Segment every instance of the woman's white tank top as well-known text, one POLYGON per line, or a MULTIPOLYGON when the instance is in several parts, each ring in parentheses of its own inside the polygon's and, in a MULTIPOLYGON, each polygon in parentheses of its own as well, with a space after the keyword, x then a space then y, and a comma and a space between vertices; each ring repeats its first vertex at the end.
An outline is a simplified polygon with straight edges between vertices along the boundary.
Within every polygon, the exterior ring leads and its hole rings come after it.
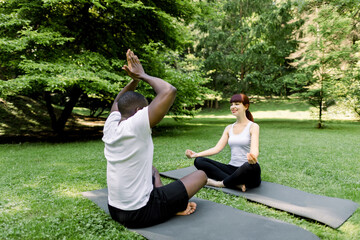
POLYGON ((234 134, 233 129, 234 123, 231 127, 229 131, 229 136, 228 143, 230 147, 231 151, 231 159, 229 163, 231 165, 237 167, 239 167, 248 161, 247 159, 247 155, 250 151, 251 138, 250 133, 250 127, 253 123, 251 120, 246 126, 241 133, 237 134, 234 134))

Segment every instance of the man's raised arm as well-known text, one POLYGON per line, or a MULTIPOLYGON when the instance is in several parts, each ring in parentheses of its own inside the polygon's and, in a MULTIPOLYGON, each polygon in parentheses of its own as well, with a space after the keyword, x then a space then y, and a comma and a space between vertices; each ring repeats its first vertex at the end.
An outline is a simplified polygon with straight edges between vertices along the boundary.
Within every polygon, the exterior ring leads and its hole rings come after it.
POLYGON ((114 101, 111 108, 111 112, 115 111, 119 111, 118 106, 118 101, 122 94, 123 95, 125 92, 130 91, 134 91, 136 88, 140 80, 132 79, 133 80, 129 83, 119 92, 114 101))
POLYGON ((175 99, 176 95, 176 88, 162 79, 148 75, 145 72, 137 56, 130 50, 127 51, 128 67, 126 64, 123 68, 128 74, 131 77, 135 80, 142 80, 146 82, 153 88, 156 93, 156 97, 152 101, 149 106, 149 117, 150 127, 154 126, 161 121, 168 111, 173 103, 175 99))

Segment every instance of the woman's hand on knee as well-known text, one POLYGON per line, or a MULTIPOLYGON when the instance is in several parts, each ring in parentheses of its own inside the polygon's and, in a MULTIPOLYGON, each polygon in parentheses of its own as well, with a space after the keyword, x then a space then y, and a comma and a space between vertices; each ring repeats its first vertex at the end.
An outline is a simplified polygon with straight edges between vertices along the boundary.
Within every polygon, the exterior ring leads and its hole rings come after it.
POLYGON ((187 149, 185 152, 185 155, 189 158, 196 158, 197 157, 197 153, 191 150, 187 149))
POLYGON ((250 164, 256 164, 257 163, 257 159, 254 154, 250 153, 247 153, 247 157, 249 165, 250 164))

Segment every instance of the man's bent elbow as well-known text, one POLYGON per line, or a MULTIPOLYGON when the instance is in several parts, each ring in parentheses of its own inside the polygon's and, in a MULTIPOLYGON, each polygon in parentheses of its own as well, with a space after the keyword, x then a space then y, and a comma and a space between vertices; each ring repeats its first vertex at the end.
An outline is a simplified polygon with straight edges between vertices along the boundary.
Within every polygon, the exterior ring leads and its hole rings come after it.
POLYGON ((170 89, 170 91, 175 95, 176 95, 177 89, 173 86, 171 84, 170 89))
POLYGON ((177 89, 173 86, 171 85, 168 90, 168 94, 172 96, 174 99, 176 97, 177 89))
POLYGON ((158 97, 164 101, 166 100, 167 101, 171 104, 174 100, 176 97, 176 95, 177 89, 171 85, 170 85, 165 88, 163 88, 161 92, 157 94, 157 98, 158 97))

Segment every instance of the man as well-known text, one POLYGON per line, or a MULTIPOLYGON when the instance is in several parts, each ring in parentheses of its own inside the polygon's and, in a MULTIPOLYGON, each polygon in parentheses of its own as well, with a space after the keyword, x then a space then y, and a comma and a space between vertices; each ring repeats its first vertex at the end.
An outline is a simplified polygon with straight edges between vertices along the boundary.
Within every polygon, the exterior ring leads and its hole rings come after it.
POLYGON ((176 95, 176 89, 170 84, 159 78, 153 77, 146 74, 138 58, 132 51, 128 50, 126 55, 128 63, 123 68, 133 80, 125 86, 116 97, 111 109, 111 113, 105 123, 103 140, 105 144, 104 151, 107 163, 108 206, 112 218, 127 227, 134 228, 150 226, 165 221, 175 214, 186 215, 193 213, 196 208, 195 202, 189 202, 190 198, 206 184, 207 176, 203 171, 197 171, 179 180, 163 186, 158 171, 152 166, 153 160, 153 144, 151 134, 151 128, 161 121, 173 103, 176 95), (140 80, 149 84, 156 91, 156 96, 149 105, 144 96, 134 92, 140 80))

